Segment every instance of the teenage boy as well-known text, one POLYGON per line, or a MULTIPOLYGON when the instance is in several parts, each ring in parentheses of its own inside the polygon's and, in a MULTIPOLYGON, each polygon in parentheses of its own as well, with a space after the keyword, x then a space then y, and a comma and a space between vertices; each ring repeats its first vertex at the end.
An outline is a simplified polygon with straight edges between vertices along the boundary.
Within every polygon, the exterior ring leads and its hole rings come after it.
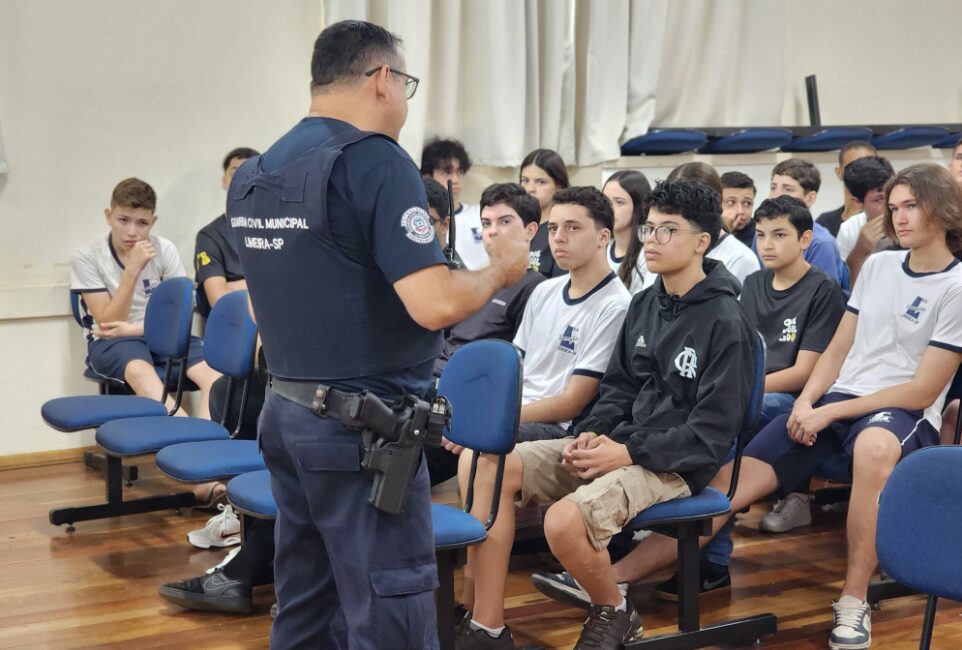
MULTIPOLYGON (((238 290, 246 290, 246 283, 237 250, 234 236, 227 222, 226 215, 223 213, 198 232, 196 239, 194 262, 197 291, 196 305, 201 317, 208 318, 211 309, 218 299, 227 293, 238 290)), ((259 154, 256 150, 244 147, 232 149, 226 156, 222 162, 223 172, 221 183, 222 189, 226 191, 235 172, 246 160, 259 154)))
MULTIPOLYGON (((512 503, 519 492, 522 502, 557 500, 546 515, 545 532, 553 553, 590 595, 591 610, 576 648, 615 648, 641 628, 639 617, 614 580, 606 545, 628 520, 650 505, 702 490, 724 459, 751 391, 753 334, 737 302, 734 280, 719 262, 703 259, 721 227, 718 193, 698 183, 682 180, 659 183, 648 197, 648 215, 643 227, 647 265, 661 276, 654 286, 638 294, 633 301, 602 382, 599 401, 575 430, 576 438, 519 444, 506 462, 499 514, 486 542, 468 551, 475 581, 465 585, 473 620, 461 629, 458 648, 510 648, 510 632, 503 628, 503 591, 514 526, 512 503)), ((473 514, 485 517, 485 492, 490 499, 494 462, 481 458, 473 514)), ((462 478, 470 462, 461 460, 462 478)))
MULTIPOLYGON (((861 206, 855 201, 847 189, 843 187, 844 201, 842 207, 823 213, 817 218, 816 222, 828 229, 833 237, 837 237, 841 226, 845 221, 862 210, 861 206)), ((863 140, 853 140, 844 145, 839 152, 838 165, 835 169, 836 178, 844 183, 844 171, 850 163, 860 158, 876 155, 877 150, 870 142, 863 140)))
POLYGON ((751 247, 755 237, 755 224, 752 217, 757 190, 751 177, 741 172, 733 171, 722 174, 720 178, 722 190, 722 219, 725 229, 747 247, 751 247))
MULTIPOLYGON (((838 328, 796 401, 791 414, 776 417, 747 445, 731 509, 734 513, 777 491, 785 493, 808 481, 818 464, 842 451, 852 459, 853 483, 847 522, 848 562, 841 598, 833 604, 834 624, 828 646, 834 650, 859 650, 871 646, 870 608, 865 600, 868 584, 876 567, 875 534, 879 495, 898 459, 922 447, 938 444, 941 409, 952 378, 962 360, 962 264, 953 256, 962 250, 962 194, 945 167, 921 163, 899 172, 887 187, 886 232, 909 251, 884 251, 868 258, 838 328)), ((615 580, 635 582, 676 559, 675 541, 655 534, 642 541, 633 553, 614 566, 615 580)), ((729 462, 711 483, 726 490, 732 468, 729 462)), ((720 530, 728 515, 715 519, 714 530, 720 530)))
POLYGON ((960 187, 962 189, 962 138, 960 138, 954 149, 952 156, 948 164, 948 169, 960 187))
MULTIPOLYGON (((144 338, 144 317, 149 296, 163 280, 186 275, 176 248, 170 241, 149 233, 156 222, 156 193, 145 181, 129 177, 114 188, 109 208, 104 211, 109 233, 75 251, 71 259, 70 291, 80 294, 88 348, 88 364, 99 375, 124 382, 138 395, 159 399, 164 391, 163 381, 156 372, 156 365, 163 360, 149 349, 144 338)), ((198 417, 209 419, 208 397, 211 386, 220 375, 203 361, 203 345, 201 339, 191 338, 187 375, 200 389, 198 417)), ((168 396, 168 406, 174 401, 168 396)))
MULTIPOLYGON (((773 169, 770 186, 769 198, 776 198, 783 195, 793 196, 799 199, 810 209, 816 199, 821 182, 819 170, 809 161, 796 158, 791 158, 777 164, 773 169)), ((842 282, 843 264, 834 238, 828 230, 816 222, 813 228, 813 236, 812 241, 805 253, 805 260, 822 270, 825 274, 836 282, 842 282)))
POLYGON ((488 266, 489 257, 484 247, 480 219, 480 209, 478 204, 462 204, 461 199, 462 181, 472 166, 472 162, 463 144, 459 140, 434 138, 423 148, 421 159, 421 174, 438 182, 446 191, 448 181, 452 181, 452 191, 455 208, 452 216, 455 220, 456 232, 455 248, 468 270, 475 270, 488 266))
POLYGON ((883 224, 885 205, 884 185, 894 174, 894 169, 888 160, 882 157, 872 156, 855 160, 845 169, 844 176, 846 191, 863 211, 853 215, 843 223, 837 236, 837 241, 840 254, 849 266, 851 281, 853 285, 867 257, 873 253, 891 247, 893 243, 885 237, 883 224))

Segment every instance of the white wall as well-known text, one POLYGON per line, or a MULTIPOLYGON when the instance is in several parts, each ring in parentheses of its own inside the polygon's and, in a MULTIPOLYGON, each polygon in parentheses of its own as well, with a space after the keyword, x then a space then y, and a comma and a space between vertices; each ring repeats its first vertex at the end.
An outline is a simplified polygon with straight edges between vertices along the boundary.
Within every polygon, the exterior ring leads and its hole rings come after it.
MULTIPOLYGON (((322 25, 322 0, 210 0, 206 2, 127 0, 0 0, 0 116, 9 174, 0 176, 0 356, 6 369, 0 376, 0 455, 79 446, 90 438, 54 432, 41 423, 39 407, 49 397, 95 391, 80 375, 85 351, 79 332, 67 315, 68 260, 72 249, 104 231, 102 216, 111 188, 124 177, 138 175, 153 184, 159 196, 157 233, 174 241, 189 268, 195 231, 222 211, 223 194, 219 186, 221 156, 234 146, 266 147, 307 111, 310 49, 322 25)), ((958 121, 962 115, 962 75, 958 75, 962 12, 957 0, 933 0, 924 7, 894 0, 861 0, 851 2, 787 2, 786 64, 798 79, 811 72, 818 73, 825 122, 958 121)), ((514 180, 516 171, 479 167, 468 179, 465 197, 474 201, 489 180, 514 180)), ((576 183, 599 183, 601 166, 572 171, 576 183)), ((816 211, 836 206, 841 195, 828 184, 816 211)), ((755 175, 762 187, 770 155, 755 175)), ((652 159, 642 163, 649 168, 676 162, 652 159)), ((804 117, 804 89, 799 107, 804 117)))

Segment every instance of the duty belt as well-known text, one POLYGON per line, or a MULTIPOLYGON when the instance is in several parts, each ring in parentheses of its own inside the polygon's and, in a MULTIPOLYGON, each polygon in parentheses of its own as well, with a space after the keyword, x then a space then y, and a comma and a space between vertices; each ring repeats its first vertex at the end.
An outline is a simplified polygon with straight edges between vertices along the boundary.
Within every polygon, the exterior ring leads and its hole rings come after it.
POLYGON ((326 385, 313 383, 283 380, 274 378, 271 384, 271 391, 289 400, 308 408, 311 412, 320 417, 331 417, 350 427, 362 428, 363 424, 358 419, 363 399, 361 394, 344 392, 326 385))

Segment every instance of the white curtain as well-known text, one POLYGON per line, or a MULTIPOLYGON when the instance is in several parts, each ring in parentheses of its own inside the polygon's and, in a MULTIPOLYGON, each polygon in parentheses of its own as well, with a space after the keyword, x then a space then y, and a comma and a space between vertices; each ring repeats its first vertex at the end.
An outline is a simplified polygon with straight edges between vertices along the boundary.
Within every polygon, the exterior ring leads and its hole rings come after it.
POLYGON ((646 132, 651 124, 708 126, 777 124, 782 107, 781 60, 782 3, 757 0, 717 3, 708 0, 325 0, 324 24, 346 19, 364 19, 380 24, 402 36, 408 71, 422 79, 400 142, 417 159, 425 140, 436 135, 460 138, 478 164, 513 167, 532 149, 543 147, 557 150, 570 165, 590 165, 617 158, 622 141, 646 132))
POLYGON ((7 174, 9 170, 6 162, 5 153, 3 145, 2 139, 0 139, 0 174, 7 174))

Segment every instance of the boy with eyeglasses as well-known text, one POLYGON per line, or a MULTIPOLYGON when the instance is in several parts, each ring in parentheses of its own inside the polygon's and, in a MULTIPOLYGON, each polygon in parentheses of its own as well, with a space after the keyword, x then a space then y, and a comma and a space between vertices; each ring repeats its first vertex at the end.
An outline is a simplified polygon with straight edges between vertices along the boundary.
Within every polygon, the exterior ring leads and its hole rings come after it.
MULTIPOLYGON (((506 461, 499 514, 486 542, 468 552, 474 575, 472 630, 458 649, 511 647, 490 632, 502 634, 504 574, 514 526, 512 503, 519 492, 522 501, 555 502, 546 514, 544 530, 553 553, 590 596, 592 605, 576 648, 616 648, 642 628, 639 616, 614 579, 606 544, 630 519, 653 504, 701 491, 724 461, 751 392, 754 335, 737 301, 738 282, 719 262, 703 258, 721 228, 719 195, 702 184, 682 180, 661 183, 649 194, 644 244, 648 267, 661 275, 654 286, 634 296, 601 384, 599 400, 574 430, 575 438, 519 444, 506 461)), ((494 476, 495 461, 483 457, 479 460, 473 514, 486 518, 494 476)))

